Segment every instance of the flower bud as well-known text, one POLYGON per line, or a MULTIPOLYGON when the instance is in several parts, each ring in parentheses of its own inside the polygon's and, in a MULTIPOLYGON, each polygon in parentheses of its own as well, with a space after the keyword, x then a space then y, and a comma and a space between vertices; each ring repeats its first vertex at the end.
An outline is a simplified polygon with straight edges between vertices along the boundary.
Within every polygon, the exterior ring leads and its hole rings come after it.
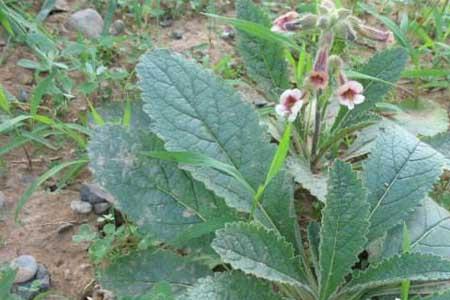
POLYGON ((328 64, 329 52, 331 48, 333 41, 333 35, 330 31, 325 33, 323 33, 319 42, 319 49, 316 55, 314 64, 313 69, 309 77, 309 82, 315 90, 321 89, 325 89, 328 84, 328 64))
POLYGON ((294 23, 298 19, 299 15, 298 13, 294 11, 290 11, 280 16, 276 19, 273 21, 273 25, 271 29, 274 32, 286 32, 290 31, 290 28, 292 28, 292 23, 294 23))
POLYGON ((387 44, 392 44, 395 40, 393 33, 390 31, 385 31, 360 23, 355 28, 361 35, 372 40, 377 41, 383 42, 387 44))
POLYGON ((306 14, 302 16, 297 20, 293 22, 286 24, 286 28, 289 30, 304 29, 311 29, 316 27, 318 16, 313 14, 306 14))
POLYGON ((330 21, 328 17, 326 16, 322 16, 318 18, 317 24, 318 28, 322 30, 326 30, 328 29, 330 25, 330 21))

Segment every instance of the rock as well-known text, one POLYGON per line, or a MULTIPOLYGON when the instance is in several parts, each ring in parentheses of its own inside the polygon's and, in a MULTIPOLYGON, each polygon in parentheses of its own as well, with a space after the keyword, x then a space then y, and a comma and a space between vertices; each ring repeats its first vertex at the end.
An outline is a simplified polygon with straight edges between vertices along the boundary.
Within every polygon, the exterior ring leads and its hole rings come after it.
POLYGON ((71 15, 67 24, 69 29, 77 31, 83 33, 86 37, 91 38, 99 38, 102 34, 104 23, 103 19, 97 11, 93 9, 86 9, 76 12, 71 15))
POLYGON ((63 12, 70 11, 70 7, 66 0, 56 0, 55 3, 53 10, 54 11, 59 12, 63 12))
POLYGON ((81 187, 80 192, 80 197, 81 201, 90 202, 88 203, 95 204, 104 202, 108 202, 113 204, 115 201, 113 196, 107 192, 102 189, 101 187, 96 184, 85 184, 81 187))
POLYGON ((23 255, 16 258, 11 262, 11 266, 12 268, 17 270, 16 276, 15 283, 21 283, 26 282, 30 280, 35 276, 38 269, 38 266, 36 261, 34 257, 29 255, 23 255))
POLYGON ((71 223, 65 223, 61 225, 57 228, 57 233, 59 234, 63 234, 72 229, 75 226, 71 223))
POLYGON ((159 24, 160 24, 160 26, 164 28, 168 28, 168 27, 172 26, 173 22, 174 21, 170 18, 166 18, 162 20, 161 20, 159 24))
POLYGON ((125 27, 126 27, 124 22, 123 21, 119 19, 119 20, 114 21, 111 28, 111 34, 117 36, 115 35, 119 35, 125 32, 125 27))
POLYGON ((75 212, 81 214, 87 214, 91 212, 93 208, 91 203, 90 205, 90 203, 78 200, 75 200, 71 202, 71 209, 75 212))
POLYGON ((221 38, 224 40, 233 40, 235 37, 235 31, 230 27, 225 27, 221 35, 221 38))
POLYGON ((181 40, 183 37, 183 32, 181 31, 175 30, 177 31, 173 31, 171 34, 171 37, 176 40, 181 40))
POLYGON ((100 215, 102 215, 110 209, 111 206, 112 205, 106 202, 102 202, 104 203, 98 203, 94 205, 94 210, 95 214, 100 215))
POLYGON ((28 102, 29 98, 29 96, 28 92, 24 89, 21 88, 18 95, 17 99, 21 102, 25 103, 28 102))
POLYGON ((6 198, 3 192, 0 191, 0 211, 5 207, 6 203, 6 198))
POLYGON ((39 294, 49 290, 50 286, 50 275, 46 267, 40 264, 39 263, 37 272, 34 280, 31 280, 27 282, 19 284, 15 284, 12 289, 13 293, 19 296, 24 300, 30 300, 35 298, 39 294))

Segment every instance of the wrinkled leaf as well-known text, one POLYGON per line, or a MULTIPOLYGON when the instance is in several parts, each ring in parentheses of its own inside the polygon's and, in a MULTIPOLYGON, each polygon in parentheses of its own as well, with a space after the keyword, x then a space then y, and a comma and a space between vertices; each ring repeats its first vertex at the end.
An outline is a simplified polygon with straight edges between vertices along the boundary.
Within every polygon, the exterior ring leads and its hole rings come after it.
MULTIPOLYGON (((411 240, 410 251, 428 254, 432 254, 450 258, 450 213, 445 209, 441 207, 431 199, 429 197, 417 207, 414 213, 409 216, 406 223, 411 240)), ((385 240, 384 247, 383 256, 391 256, 401 252, 401 244, 402 226, 398 226, 389 232, 385 240)))
POLYGON ((274 293, 272 287, 268 284, 251 276, 245 275, 239 272, 228 272, 219 274, 213 277, 202 278, 183 296, 178 299, 181 300, 232 300, 236 299, 249 300, 280 300, 284 299, 274 293))
POLYGON ((216 236, 211 245, 214 250, 218 253, 225 262, 230 264, 233 268, 242 270, 243 272, 272 281, 291 284, 297 286, 304 286, 305 279, 303 274, 299 273, 300 267, 298 263, 298 259, 294 256, 294 247, 274 231, 270 231, 255 223, 245 223, 244 222, 227 224, 224 229, 216 231, 216 236))
POLYGON ((448 114, 447 110, 442 107, 437 103, 430 100, 420 100, 417 107, 414 100, 407 100, 401 102, 399 105, 403 112, 396 113, 395 118, 396 122, 415 135, 432 136, 447 131, 449 123, 448 114))
MULTIPOLYGON (((234 167, 255 191, 263 183, 277 148, 270 144, 264 130, 260 125, 257 113, 240 98, 238 93, 219 79, 196 64, 166 50, 156 50, 143 56, 137 68, 144 102, 144 111, 148 113, 152 120, 152 130, 164 140, 166 150, 174 152, 184 151, 201 153, 234 167)), ((293 184, 285 172, 281 171, 271 182, 265 191, 261 202, 264 207, 262 214, 266 216, 263 222, 274 226, 291 240, 295 240, 295 222, 293 212, 293 184)), ((183 165, 182 167, 190 171, 195 178, 203 183, 218 195, 224 198, 228 205, 241 211, 250 212, 253 200, 253 194, 234 178, 212 168, 198 167, 183 165)))
POLYGON ((446 132, 431 137, 427 137, 422 140, 427 143, 433 147, 433 148, 439 152, 444 155, 447 160, 446 164, 446 168, 450 170, 450 132, 446 132))
POLYGON ((327 185, 327 178, 326 174, 313 174, 310 169, 307 163, 298 158, 288 157, 286 160, 286 166, 289 173, 293 175, 296 182, 300 183, 303 188, 307 190, 320 201, 324 202, 326 201, 327 185))
POLYGON ((180 294, 188 287, 193 285, 197 279, 212 274, 208 268, 186 257, 179 256, 170 252, 161 250, 153 253, 149 250, 140 252, 134 252, 128 256, 117 259, 105 269, 100 271, 98 279, 103 288, 113 291, 118 296, 129 297, 140 296, 151 291, 157 283, 163 281, 171 284, 173 294, 180 294))
MULTIPOLYGON (((242 30, 238 30, 238 37, 237 48, 239 53, 242 57, 249 76, 261 87, 265 90, 270 93, 273 99, 277 98, 281 91, 289 87, 287 64, 284 58, 284 49, 279 42, 263 39, 250 34, 242 30)), ((237 18, 240 19, 257 23, 269 28, 271 27, 271 21, 262 9, 251 0, 238 0, 236 3, 237 18)))
POLYGON ((444 159, 441 155, 429 146, 401 128, 389 127, 381 131, 369 157, 364 166, 363 175, 368 192, 368 200, 370 204, 370 220, 369 241, 381 236, 390 229, 406 220, 414 209, 426 196, 441 174, 444 159))
POLYGON ((106 125, 96 129, 89 146, 90 165, 98 182, 116 198, 116 207, 128 216, 143 230, 154 235, 157 239, 165 241, 179 241, 185 231, 192 229, 196 225, 220 217, 221 220, 232 219, 230 210, 226 207, 223 201, 206 189, 202 183, 196 181, 185 171, 178 169, 176 163, 152 159, 143 155, 142 151, 163 150, 163 145, 161 140, 151 133, 132 128, 128 129, 117 125, 106 125))
POLYGON ((320 295, 319 299, 325 300, 329 298, 345 280, 345 276, 350 272, 352 267, 358 260, 358 254, 362 252, 367 242, 366 236, 369 225, 368 221, 369 207, 365 190, 362 186, 361 182, 353 171, 351 165, 337 160, 330 172, 328 192, 325 207, 322 212, 322 222, 320 236, 319 261, 320 265, 320 295))
POLYGON ((350 281, 348 290, 367 289, 392 284, 400 284, 402 280, 421 281, 444 280, 450 279, 450 261, 441 258, 436 256, 415 253, 413 254, 404 254, 400 256, 395 256, 383 261, 378 264, 372 265, 364 271, 356 272, 352 280, 350 281))

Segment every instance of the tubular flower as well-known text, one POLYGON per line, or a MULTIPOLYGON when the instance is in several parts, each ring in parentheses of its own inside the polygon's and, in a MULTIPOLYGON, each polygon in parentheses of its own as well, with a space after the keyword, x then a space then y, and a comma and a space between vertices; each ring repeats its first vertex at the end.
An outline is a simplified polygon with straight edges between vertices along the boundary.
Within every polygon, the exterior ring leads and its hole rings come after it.
POLYGON ((296 118, 298 114, 304 103, 305 92, 304 93, 298 89, 288 89, 281 94, 280 99, 280 103, 274 107, 277 114, 284 118, 287 118, 288 122, 293 122, 296 118))
POLYGON ((328 66, 329 50, 331 46, 333 39, 333 34, 326 34, 323 38, 321 43, 321 47, 319 49, 317 53, 312 72, 309 76, 309 81, 312 85, 314 89, 319 90, 317 89, 322 89, 322 90, 326 88, 328 84, 328 66))
POLYGON ((348 81, 342 73, 339 76, 340 85, 337 91, 337 96, 341 105, 347 106, 348 109, 351 110, 355 107, 355 105, 363 103, 366 97, 362 94, 363 92, 363 87, 361 83, 352 80, 348 81))
POLYGON ((273 21, 273 25, 271 29, 274 32, 286 32, 291 31, 293 26, 291 26, 296 20, 299 16, 299 14, 293 10, 282 15, 273 21))
POLYGON ((363 24, 358 24, 360 25, 356 26, 356 30, 363 36, 370 39, 377 41, 383 42, 387 44, 391 44, 395 42, 394 34, 390 31, 385 31, 374 28, 363 24))

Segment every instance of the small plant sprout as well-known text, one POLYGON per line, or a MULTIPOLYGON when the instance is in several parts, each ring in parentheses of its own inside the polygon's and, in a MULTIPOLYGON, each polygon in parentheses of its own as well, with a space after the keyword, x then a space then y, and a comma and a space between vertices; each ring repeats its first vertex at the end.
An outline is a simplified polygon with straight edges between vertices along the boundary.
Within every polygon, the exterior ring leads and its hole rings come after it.
POLYGON ((276 113, 282 117, 287 119, 289 122, 293 122, 296 118, 302 107, 305 101, 305 93, 304 93, 298 89, 289 89, 284 91, 280 97, 280 104, 276 105, 275 109, 276 113))

